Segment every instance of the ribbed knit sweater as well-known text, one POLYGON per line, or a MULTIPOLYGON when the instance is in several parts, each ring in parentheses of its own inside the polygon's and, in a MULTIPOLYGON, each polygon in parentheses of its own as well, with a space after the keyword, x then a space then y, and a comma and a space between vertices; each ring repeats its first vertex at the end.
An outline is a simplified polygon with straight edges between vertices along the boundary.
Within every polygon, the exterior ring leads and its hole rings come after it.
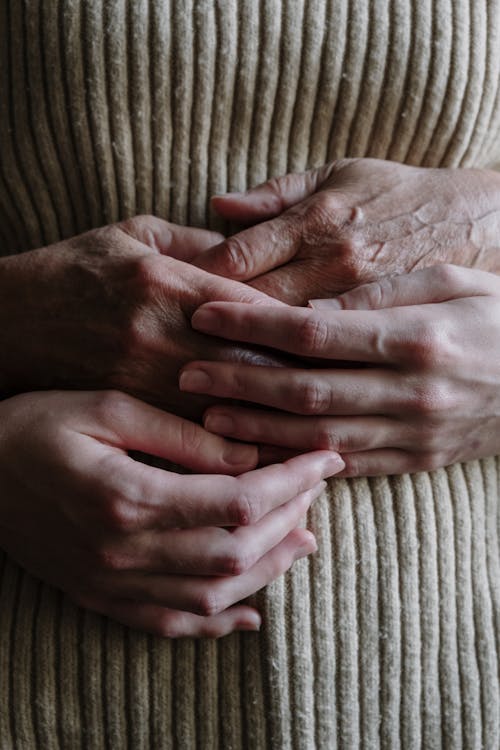
MULTIPOLYGON (((4 254, 31 249, 137 213, 155 213, 172 221, 220 228, 207 206, 210 194, 249 187, 273 175, 320 164, 341 156, 373 156, 429 166, 486 166, 500 161, 500 1, 496 0, 21 0, 0 0, 0 248, 4 254)), ((240 750, 429 749, 499 750, 500 561, 500 459, 492 458, 411 476, 333 481, 307 519, 320 550, 256 596, 265 620, 260 634, 235 634, 218 641, 156 639, 75 607, 61 594, 27 574, 0 552, 0 750, 142 750, 240 750)))

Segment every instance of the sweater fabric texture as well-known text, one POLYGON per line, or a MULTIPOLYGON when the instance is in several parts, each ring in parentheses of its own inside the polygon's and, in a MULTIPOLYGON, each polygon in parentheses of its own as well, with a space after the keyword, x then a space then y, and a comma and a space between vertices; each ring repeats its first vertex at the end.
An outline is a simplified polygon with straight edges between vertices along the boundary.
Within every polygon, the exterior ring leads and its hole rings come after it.
MULTIPOLYGON (((153 213, 176 223, 227 229, 209 210, 209 195, 250 187, 272 176, 313 167, 344 156, 371 156, 424 166, 485 167, 500 162, 500 1, 494 0, 8 0, 0 0, 0 247, 3 255, 31 249, 140 213, 153 213)), ((500 458, 487 458, 428 473, 368 479, 334 480, 309 513, 308 524, 318 539, 319 551, 254 597, 265 619, 260 633, 234 634, 220 640, 163 640, 124 627, 73 605, 64 595, 26 573, 0 551, 0 750, 317 750, 392 749, 498 750, 500 743, 499 657, 500 653, 500 458)))

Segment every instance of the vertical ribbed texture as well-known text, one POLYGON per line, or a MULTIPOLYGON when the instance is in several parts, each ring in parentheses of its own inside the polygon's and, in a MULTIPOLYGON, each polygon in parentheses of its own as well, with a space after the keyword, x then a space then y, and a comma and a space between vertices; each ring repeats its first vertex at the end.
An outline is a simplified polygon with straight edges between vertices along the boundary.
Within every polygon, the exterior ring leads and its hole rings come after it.
POLYGON ((94 614, 77 610, 63 597, 0 557, 0 748, 30 750, 122 749, 147 750, 214 748, 224 750, 327 749, 497 749, 500 742, 500 703, 498 674, 500 603, 499 527, 500 459, 485 459, 427 474, 382 479, 334 480, 310 512, 309 525, 319 540, 318 554, 295 565, 291 572, 258 594, 257 601, 265 619, 261 634, 235 634, 218 641, 166 641, 124 628, 94 614))
POLYGON ((127 216, 152 212, 176 222, 223 227, 209 212, 208 199, 212 193, 245 188, 273 176, 346 156, 372 156, 431 166, 483 166, 500 162, 500 0, 380 0, 357 2, 353 0, 133 0, 0 0, 0 254, 36 247, 127 216))
MULTIPOLYGON (((209 194, 253 185, 271 175, 319 164, 334 157, 370 155, 426 165, 480 166, 500 161, 500 0, 376 0, 372 2, 325 0, 137 0, 0 0, 0 252, 23 251, 135 213, 152 212, 178 222, 219 226, 207 207, 209 194)), ((417 476, 334 481, 310 512, 309 524, 318 539, 319 551, 256 596, 265 621, 261 634, 235 634, 220 641, 162 641, 75 608, 63 595, 38 582, 0 554, 0 750, 195 750, 432 749, 495 750, 499 747, 500 561, 500 460, 490 459, 417 476)))

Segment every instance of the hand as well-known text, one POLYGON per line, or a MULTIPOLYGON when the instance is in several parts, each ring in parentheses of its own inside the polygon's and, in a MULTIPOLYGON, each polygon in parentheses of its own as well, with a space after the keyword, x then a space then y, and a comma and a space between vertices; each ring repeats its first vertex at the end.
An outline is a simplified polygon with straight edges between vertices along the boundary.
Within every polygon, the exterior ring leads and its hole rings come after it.
POLYGON ((28 571, 68 593, 79 605, 101 612, 129 625, 163 635, 222 635, 235 629, 257 629, 260 615, 249 606, 234 605, 286 571, 294 560, 315 550, 314 536, 297 525, 323 487, 323 479, 344 466, 339 457, 327 451, 311 453, 285 463, 256 470, 256 447, 234 444, 206 432, 203 428, 116 392, 53 392, 23 394, 0 403, 0 545, 28 571), (225 473, 183 475, 140 464, 126 454, 132 448, 174 461, 196 471, 225 473))
POLYGON ((366 282, 445 262, 500 272, 500 174, 486 170, 417 168, 375 159, 345 159, 308 172, 273 179, 243 194, 230 194, 213 198, 214 209, 224 217, 246 223, 265 222, 240 232, 193 260, 199 267, 232 279, 251 282, 253 287, 290 304, 304 304, 313 297, 330 297, 366 282))
POLYGON ((315 301, 314 310, 288 307, 271 309, 259 306, 219 303, 202 306, 191 319, 197 330, 323 360, 321 370, 316 364, 310 369, 273 369, 224 363, 196 362, 185 367, 181 374, 181 389, 268 405, 280 412, 224 407, 210 408, 205 415, 205 427, 214 432, 254 442, 274 444, 297 450, 327 448, 341 451, 346 464, 345 475, 381 475, 429 470, 456 462, 500 453, 500 277, 485 272, 444 265, 364 285, 333 300, 315 301), (328 366, 331 359, 357 360, 362 364, 346 369, 328 366))
POLYGON ((49 247, 2 259, 0 263, 0 350, 4 352, 0 369, 0 391, 15 393, 46 388, 79 389, 118 388, 171 411, 199 416, 208 401, 179 399, 176 376, 182 364, 195 357, 210 359, 252 359, 257 355, 250 350, 216 341, 192 331, 189 316, 201 302, 218 299, 273 303, 267 297, 245 285, 220 279, 195 268, 188 261, 221 236, 213 233, 176 226, 156 218, 143 216, 92 231, 49 247))

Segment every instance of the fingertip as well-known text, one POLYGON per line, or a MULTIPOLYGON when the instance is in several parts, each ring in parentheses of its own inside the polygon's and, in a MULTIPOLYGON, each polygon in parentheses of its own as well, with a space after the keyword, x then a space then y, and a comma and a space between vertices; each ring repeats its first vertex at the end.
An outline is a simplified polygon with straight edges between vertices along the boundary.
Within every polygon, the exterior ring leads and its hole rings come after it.
POLYGON ((313 533, 306 529, 301 529, 302 535, 302 539, 300 543, 295 552, 295 560, 296 560, 314 553, 317 551, 318 547, 316 539, 313 533))
POLYGON ((319 450, 304 454, 301 454, 306 456, 315 463, 321 475, 322 479, 326 479, 331 476, 335 475, 345 467, 345 463, 340 455, 336 451, 322 450, 319 450))
POLYGON ((205 303, 205 304, 196 309, 191 318, 191 324, 193 328, 207 333, 216 332, 219 330, 221 323, 221 318, 219 314, 213 306, 216 303, 205 303))
POLYGON ((258 451, 257 447, 249 444, 237 443, 230 443, 229 440, 222 456, 222 460, 233 474, 240 474, 255 469, 258 463, 258 451))
POLYGON ((235 430, 235 426, 234 419, 228 414, 207 410, 203 417, 203 425, 206 430, 215 434, 227 436, 231 436, 235 430))
POLYGON ((240 615, 235 623, 235 629, 243 631, 252 631, 257 632, 260 630, 262 623, 262 618, 257 610, 248 609, 245 613, 240 615))
POLYGON ((245 200, 245 193, 239 192, 231 192, 233 193, 218 194, 211 197, 210 202, 212 209, 217 213, 224 217, 231 219, 238 219, 242 209, 245 216, 244 208, 240 203, 245 200))
POLYGON ((323 478, 327 478, 336 474, 345 468, 345 463, 341 456, 337 453, 332 451, 323 451, 324 454, 326 454, 324 460, 325 461, 323 478))

